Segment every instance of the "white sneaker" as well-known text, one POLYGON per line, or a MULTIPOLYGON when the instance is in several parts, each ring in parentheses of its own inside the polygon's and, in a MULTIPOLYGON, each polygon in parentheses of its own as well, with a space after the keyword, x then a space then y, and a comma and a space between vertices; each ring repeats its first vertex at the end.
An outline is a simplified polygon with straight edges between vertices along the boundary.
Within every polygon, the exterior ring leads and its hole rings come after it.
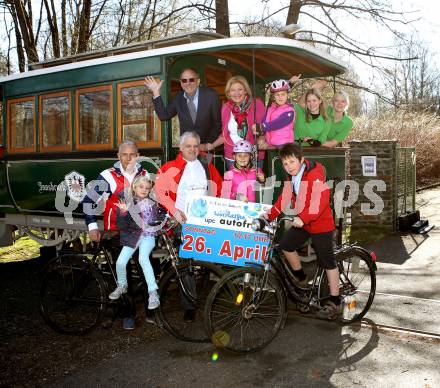
POLYGON ((160 303, 159 294, 158 296, 157 290, 153 290, 155 291, 149 292, 149 294, 148 309, 151 310, 155 309, 159 307, 160 303))
POLYGON ((127 285, 122 285, 118 284, 117 288, 109 295, 109 299, 111 300, 115 300, 119 299, 121 295, 127 292, 127 285))

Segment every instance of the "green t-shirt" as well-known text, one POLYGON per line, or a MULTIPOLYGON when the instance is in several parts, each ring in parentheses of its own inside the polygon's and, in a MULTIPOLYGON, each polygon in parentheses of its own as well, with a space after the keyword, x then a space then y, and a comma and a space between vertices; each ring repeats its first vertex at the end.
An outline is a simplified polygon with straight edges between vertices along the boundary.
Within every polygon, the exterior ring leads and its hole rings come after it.
POLYGON ((348 115, 344 114, 341 120, 337 122, 334 122, 334 116, 332 107, 328 107, 328 114, 331 119, 332 125, 327 137, 327 140, 335 140, 339 143, 343 141, 348 135, 353 126, 353 121, 348 115))
MULTIPOLYGON (((331 128, 331 120, 326 121, 321 115, 317 118, 312 120, 309 122, 306 121, 306 114, 305 109, 298 104, 293 104, 296 112, 295 131, 295 140, 302 139, 307 137, 312 138, 319 141, 323 143, 327 140, 328 134, 331 128)), ((309 146, 309 143, 302 143, 302 146, 309 146)))

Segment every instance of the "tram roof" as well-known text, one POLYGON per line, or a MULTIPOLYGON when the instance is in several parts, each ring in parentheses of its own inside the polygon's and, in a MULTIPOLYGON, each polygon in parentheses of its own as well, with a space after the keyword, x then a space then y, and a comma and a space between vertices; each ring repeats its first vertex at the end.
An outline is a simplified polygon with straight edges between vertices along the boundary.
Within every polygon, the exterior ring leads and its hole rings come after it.
POLYGON ((330 55, 308 44, 291 39, 276 37, 257 37, 224 38, 170 46, 161 48, 156 48, 93 59, 59 65, 15 74, 0 78, 0 83, 33 77, 46 74, 57 73, 74 69, 87 68, 100 65, 128 61, 135 59, 163 56, 184 56, 192 54, 199 54, 217 58, 218 64, 227 67, 228 61, 239 65, 251 71, 252 67, 252 51, 255 55, 255 74, 262 79, 270 79, 276 76, 288 78, 293 74, 302 74, 304 78, 342 74, 346 69, 341 60, 330 55))

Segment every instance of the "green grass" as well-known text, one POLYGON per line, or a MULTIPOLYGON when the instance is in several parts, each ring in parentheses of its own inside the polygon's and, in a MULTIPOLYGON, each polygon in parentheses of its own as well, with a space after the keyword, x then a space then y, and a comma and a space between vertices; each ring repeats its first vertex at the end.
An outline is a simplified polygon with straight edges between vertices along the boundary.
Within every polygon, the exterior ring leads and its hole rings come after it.
POLYGON ((40 254, 39 248, 42 246, 28 237, 26 236, 17 240, 13 245, 6 247, 0 248, 0 263, 16 262, 28 260, 38 257, 40 254))

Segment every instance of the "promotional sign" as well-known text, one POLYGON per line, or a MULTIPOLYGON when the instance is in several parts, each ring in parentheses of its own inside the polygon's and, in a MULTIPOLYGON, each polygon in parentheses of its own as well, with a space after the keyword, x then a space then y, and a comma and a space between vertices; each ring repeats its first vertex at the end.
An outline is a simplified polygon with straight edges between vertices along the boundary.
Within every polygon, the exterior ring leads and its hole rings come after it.
POLYGON ((192 258, 200 260, 237 266, 243 266, 247 263, 257 263, 261 264, 268 250, 269 238, 265 234, 254 232, 251 228, 252 220, 268 210, 272 205, 245 202, 207 196, 192 198, 186 203, 185 212, 188 221, 182 226, 182 237, 183 241, 178 255, 183 258, 192 258))

